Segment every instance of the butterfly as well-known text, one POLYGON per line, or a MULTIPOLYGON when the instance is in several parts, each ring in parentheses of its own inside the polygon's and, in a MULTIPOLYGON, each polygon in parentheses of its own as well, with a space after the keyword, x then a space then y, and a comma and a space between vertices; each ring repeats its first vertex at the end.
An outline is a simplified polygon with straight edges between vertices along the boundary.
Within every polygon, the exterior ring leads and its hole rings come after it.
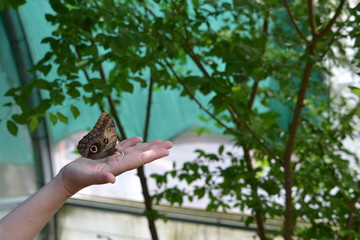
POLYGON ((79 141, 77 148, 79 152, 83 157, 93 159, 100 159, 108 157, 114 155, 117 151, 116 147, 117 139, 117 135, 115 125, 113 120, 110 115, 106 113, 102 113, 99 118, 92 130, 79 141))

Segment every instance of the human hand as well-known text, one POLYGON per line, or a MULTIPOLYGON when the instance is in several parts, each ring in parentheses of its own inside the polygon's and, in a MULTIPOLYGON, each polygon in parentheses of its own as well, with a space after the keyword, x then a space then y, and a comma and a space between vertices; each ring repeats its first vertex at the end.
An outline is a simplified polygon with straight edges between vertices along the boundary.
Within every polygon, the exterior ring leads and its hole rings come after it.
POLYGON ((141 137, 132 137, 117 144, 116 148, 125 154, 123 155, 118 152, 112 156, 102 159, 94 160, 85 158, 81 158, 74 161, 62 168, 58 175, 62 180, 64 186, 71 196, 83 188, 95 184, 114 183, 116 176, 124 172, 141 166, 152 161, 165 156, 169 154, 168 149, 172 147, 172 143, 168 141, 155 140, 150 142, 135 145, 143 141, 141 137))

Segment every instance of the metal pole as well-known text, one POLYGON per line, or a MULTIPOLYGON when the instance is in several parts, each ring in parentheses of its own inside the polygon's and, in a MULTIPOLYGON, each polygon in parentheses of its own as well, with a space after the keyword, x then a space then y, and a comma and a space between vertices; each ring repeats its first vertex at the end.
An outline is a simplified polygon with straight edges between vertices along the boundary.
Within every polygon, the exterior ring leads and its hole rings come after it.
MULTIPOLYGON (((21 85, 27 85, 37 76, 33 73, 30 73, 28 70, 33 67, 33 63, 30 50, 19 14, 16 10, 8 9, 2 12, 2 15, 9 38, 14 58, 17 65, 18 72, 21 85)), ((50 140, 48 134, 46 122, 44 120, 35 131, 31 133, 32 144, 35 162, 35 166, 37 179, 37 183, 39 188, 43 186, 53 178, 51 156, 50 140)), ((40 239, 53 240, 58 240, 57 231, 57 227, 56 214, 51 221, 46 226, 40 234, 40 239)), ((40 91, 35 91, 31 97, 28 106, 30 108, 36 107, 41 100, 40 91)))

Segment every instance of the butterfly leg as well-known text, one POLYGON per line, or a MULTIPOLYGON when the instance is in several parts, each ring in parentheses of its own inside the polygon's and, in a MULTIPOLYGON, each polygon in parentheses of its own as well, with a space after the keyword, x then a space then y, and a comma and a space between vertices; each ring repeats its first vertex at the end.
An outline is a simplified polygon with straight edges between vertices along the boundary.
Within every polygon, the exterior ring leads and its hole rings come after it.
POLYGON ((117 160, 119 160, 118 157, 118 154, 119 156, 120 154, 122 158, 125 154, 122 150, 118 150, 115 154, 117 155, 117 157, 116 155, 117 160))
POLYGON ((119 150, 120 153, 123 157, 125 154, 120 148, 119 150))

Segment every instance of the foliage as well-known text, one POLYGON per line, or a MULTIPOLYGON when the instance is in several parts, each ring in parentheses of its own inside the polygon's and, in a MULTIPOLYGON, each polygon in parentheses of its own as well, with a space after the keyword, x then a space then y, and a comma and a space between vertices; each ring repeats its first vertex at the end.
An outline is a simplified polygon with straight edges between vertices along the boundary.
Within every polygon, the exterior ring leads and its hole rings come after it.
POLYGON ((0 11, 7 7, 7 6, 11 6, 13 8, 17 9, 18 7, 26 2, 25 0, 4 0, 0 2, 0 11))
MULTIPOLYGON (((344 140, 358 137, 357 124, 360 104, 348 105, 346 98, 333 94, 334 89, 327 79, 332 75, 331 66, 350 65, 359 67, 360 53, 359 16, 360 4, 351 9, 344 1, 308 1, 308 5, 301 1, 281 2, 273 0, 267 1, 212 1, 208 0, 176 1, 122 1, 104 0, 100 1, 50 0, 55 13, 45 18, 56 27, 52 35, 42 41, 52 48, 32 70, 42 74, 29 85, 11 89, 8 93, 21 108, 22 112, 8 122, 9 132, 16 133, 14 123, 23 124, 35 119, 37 124, 47 113, 53 123, 58 120, 66 122, 66 117, 59 113, 50 115, 47 111, 51 106, 60 105, 68 98, 81 99, 88 104, 101 104, 109 95, 120 101, 122 92, 132 92, 136 81, 145 87, 147 74, 151 71, 151 76, 158 87, 181 90, 183 95, 193 99, 226 135, 232 138, 236 146, 242 149, 243 154, 238 156, 220 146, 217 153, 207 153, 198 149, 198 158, 162 175, 153 175, 160 187, 165 187, 154 197, 159 200, 164 198, 173 204, 182 204, 184 199, 209 198, 207 210, 230 209, 250 210, 252 214, 246 223, 256 222, 260 239, 283 235, 286 240, 296 235, 299 239, 360 239, 357 227, 360 220, 358 200, 360 195, 358 171, 359 158, 344 146, 344 140), (43 90, 45 98, 35 109, 27 109, 25 102, 34 88, 43 90), (284 226, 277 232, 266 233, 266 221, 275 217, 284 217, 284 226), (168 185, 169 178, 175 178, 188 184, 188 190, 168 185), (348 36, 354 41, 349 43, 355 52, 355 58, 349 59, 346 54, 348 36), (196 96, 200 93, 209 97, 209 103, 200 102, 196 96), (58 79, 48 79, 47 74, 56 69, 58 79), (86 82, 78 81, 80 73, 86 75, 86 82)), ((73 115, 80 112, 73 106, 73 115)))

